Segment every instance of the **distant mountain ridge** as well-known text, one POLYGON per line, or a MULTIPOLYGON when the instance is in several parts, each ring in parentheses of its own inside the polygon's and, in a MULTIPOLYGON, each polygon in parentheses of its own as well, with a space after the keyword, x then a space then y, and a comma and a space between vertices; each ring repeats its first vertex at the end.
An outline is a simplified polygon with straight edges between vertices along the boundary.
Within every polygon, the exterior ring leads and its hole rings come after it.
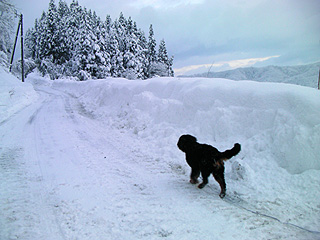
MULTIPOLYGON (((187 77, 197 77, 219 78, 223 78, 235 80, 250 80, 262 82, 278 82, 287 83, 310 87, 314 88, 318 88, 318 81, 320 65, 320 62, 306 65, 290 66, 277 66, 257 67, 237 68, 237 69, 219 72, 213 72, 197 74, 192 75, 187 77)), ((181 76, 186 77, 188 76, 181 76)))

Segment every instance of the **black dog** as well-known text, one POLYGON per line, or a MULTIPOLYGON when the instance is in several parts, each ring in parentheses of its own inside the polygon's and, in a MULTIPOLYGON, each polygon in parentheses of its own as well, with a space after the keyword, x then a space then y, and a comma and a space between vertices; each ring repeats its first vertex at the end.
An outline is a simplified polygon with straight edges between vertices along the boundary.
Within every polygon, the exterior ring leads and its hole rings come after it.
POLYGON ((208 178, 212 172, 215 179, 219 184, 221 189, 219 196, 222 198, 226 195, 226 185, 224 177, 224 161, 229 159, 236 155, 240 152, 241 148, 240 144, 236 143, 232 149, 220 152, 215 148, 211 146, 206 144, 202 144, 198 143, 196 137, 189 135, 182 135, 179 139, 177 144, 178 148, 186 154, 186 160, 191 169, 190 183, 194 184, 198 183, 198 178, 201 172, 203 182, 197 186, 201 189, 208 183, 208 178))

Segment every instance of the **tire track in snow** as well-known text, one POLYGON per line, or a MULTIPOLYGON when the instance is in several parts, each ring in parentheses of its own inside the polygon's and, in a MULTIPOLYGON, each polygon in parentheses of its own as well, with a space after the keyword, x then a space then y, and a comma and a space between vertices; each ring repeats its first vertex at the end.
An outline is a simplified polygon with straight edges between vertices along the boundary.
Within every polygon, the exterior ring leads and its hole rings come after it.
MULTIPOLYGON (((106 194, 96 194, 94 201, 100 203, 100 207, 104 205, 103 211, 107 213, 102 219, 109 223, 112 233, 116 236, 122 233, 122 238, 136 236, 140 238, 147 238, 151 236, 160 237, 176 236, 185 231, 185 227, 190 221, 194 221, 193 216, 188 218, 181 206, 175 204, 176 198, 174 190, 170 185, 170 177, 159 178, 159 173, 161 176, 161 169, 165 169, 159 161, 155 161, 154 156, 150 156, 140 151, 139 144, 135 145, 134 139, 127 139, 127 135, 122 135, 111 129, 102 127, 99 122, 77 115, 76 118, 82 129, 78 129, 79 138, 86 147, 79 148, 83 160, 87 166, 88 173, 92 170, 90 182, 96 177, 95 183, 99 183, 97 191, 102 191, 106 194), (109 214, 118 220, 112 222, 108 216, 109 214)), ((75 199, 78 204, 77 211, 70 212, 84 212, 85 206, 80 204, 81 200, 75 199)), ((90 209, 96 214, 100 215, 95 210, 97 205, 90 209)), ((74 216, 75 222, 79 223, 79 216, 74 216)), ((68 204, 72 209, 76 204, 68 204)), ((190 230, 190 234, 192 234, 197 230, 190 230)), ((74 223, 74 229, 80 228, 78 227, 74 223)))
MULTIPOLYGON (((43 176, 38 172, 37 157, 34 146, 36 146, 35 129, 34 124, 45 102, 44 98, 27 107, 14 115, 2 125, 1 136, 1 145, 9 149, 15 146, 19 146, 20 152, 16 157, 14 154, 4 154, 5 157, 0 159, 5 164, 9 164, 8 167, 12 172, 2 181, 4 188, 3 193, 6 200, 2 205, 4 207, 3 216, 11 215, 9 221, 4 219, 4 226, 2 232, 6 237, 0 239, 48 239, 48 236, 51 236, 58 240, 63 238, 56 227, 58 226, 52 216, 52 212, 47 200, 46 192, 47 188, 43 186, 43 176), (14 162, 17 167, 12 167, 14 162)), ((0 174, 4 174, 3 169, 0 174)))
POLYGON ((56 224, 59 228, 60 234, 64 239, 74 239, 80 236, 89 234, 76 227, 77 225, 76 219, 72 214, 80 209, 73 209, 77 204, 73 195, 78 196, 84 195, 86 193, 80 188, 83 183, 82 177, 85 176, 83 169, 76 164, 81 164, 80 158, 74 148, 74 138, 73 125, 75 125, 74 119, 70 113, 66 112, 65 99, 63 94, 58 94, 54 92, 49 93, 50 99, 38 114, 37 119, 34 125, 35 132, 34 136, 35 140, 35 153, 41 174, 44 179, 44 190, 51 212, 55 219, 56 224))

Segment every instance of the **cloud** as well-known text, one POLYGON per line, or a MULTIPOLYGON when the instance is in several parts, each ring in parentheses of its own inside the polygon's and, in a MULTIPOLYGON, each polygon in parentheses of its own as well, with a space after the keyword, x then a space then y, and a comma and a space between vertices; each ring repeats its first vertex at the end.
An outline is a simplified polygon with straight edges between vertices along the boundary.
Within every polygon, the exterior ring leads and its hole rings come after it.
MULTIPOLYGON (((311 60, 315 61, 319 60, 320 39, 319 36, 320 12, 314 9, 320 9, 320 0, 306 0, 302 2, 298 0, 262 0, 252 1, 240 0, 242 1, 233 0, 227 1, 218 0, 214 1, 206 1, 205 3, 191 6, 186 5, 164 11, 155 8, 153 14, 148 15, 148 18, 141 18, 154 23, 156 32, 166 40, 169 54, 175 55, 175 64, 176 68, 212 62, 207 58, 215 59, 221 61, 228 61, 234 59, 242 59, 257 58, 261 56, 272 56, 276 55, 287 56, 293 56, 296 58, 290 60, 290 63, 307 62, 311 60), (217 59, 217 55, 221 56, 224 55, 229 57, 224 59, 217 59), (200 61, 190 62, 196 59, 200 61), (304 56, 309 56, 308 59, 304 56), (300 52, 304 53, 302 56, 300 52)), ((280 57, 277 62, 287 59, 280 57)), ((283 62, 283 64, 288 64, 288 62, 283 62)))
POLYGON ((224 64, 228 64, 231 68, 235 68, 251 66, 257 63, 258 62, 262 62, 268 60, 272 58, 277 58, 281 56, 279 55, 274 55, 276 56, 271 56, 260 58, 251 58, 247 59, 235 60, 227 62, 223 62, 224 64))
MULTIPOLYGON (((109 13, 114 20, 122 11, 125 17, 131 16, 136 21, 138 26, 148 34, 150 24, 152 24, 155 32, 155 36, 158 41, 165 39, 169 56, 174 55, 174 66, 178 71, 185 71, 192 66, 194 72, 203 68, 205 72, 214 58, 214 70, 235 67, 239 62, 232 63, 234 59, 241 59, 244 66, 249 65, 243 59, 260 59, 260 56, 270 56, 281 55, 281 57, 257 62, 256 64, 269 64, 286 65, 301 64, 319 61, 320 51, 320 39, 319 35, 320 23, 320 0, 314 0, 201 0, 78 0, 79 4, 95 11, 103 20, 109 13), (217 66, 220 62, 224 66, 217 66)), ((30 0, 26 1, 20 0, 12 0, 24 14, 25 30, 34 24, 34 19, 40 17, 43 10, 48 10, 49 0, 30 0)), ((73 0, 65 0, 69 5, 73 0)), ((55 0, 56 4, 60 0, 55 0)))
POLYGON ((253 65, 259 62, 263 62, 268 60, 272 58, 277 58, 281 56, 279 55, 274 55, 276 56, 271 56, 259 58, 254 58, 242 59, 227 61, 222 61, 214 63, 208 64, 191 65, 176 69, 174 69, 175 73, 176 76, 180 75, 189 74, 200 73, 204 72, 208 70, 218 69, 223 70, 228 70, 243 67, 248 67, 253 65))
POLYGON ((156 9, 162 9, 166 10, 179 7, 182 6, 190 5, 201 4, 205 2, 205 0, 136 0, 129 4, 132 6, 136 8, 140 9, 148 7, 152 7, 156 9))

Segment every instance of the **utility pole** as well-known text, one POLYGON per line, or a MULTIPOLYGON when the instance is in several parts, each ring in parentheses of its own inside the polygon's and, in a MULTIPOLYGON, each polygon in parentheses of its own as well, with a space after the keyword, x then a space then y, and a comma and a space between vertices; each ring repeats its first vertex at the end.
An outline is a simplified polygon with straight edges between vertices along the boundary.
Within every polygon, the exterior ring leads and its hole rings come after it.
POLYGON ((14 45, 12 54, 10 62, 10 67, 9 69, 11 73, 12 70, 12 65, 14 57, 14 55, 16 47, 17 40, 19 33, 21 23, 21 19, 20 18, 18 25, 17 31, 16 33, 14 45))
POLYGON ((21 29, 21 64, 22 78, 22 82, 24 82, 24 50, 23 45, 24 47, 23 40, 24 40, 23 37, 23 14, 20 15, 21 29))
POLYGON ((16 47, 17 40, 19 32, 20 30, 21 40, 21 60, 22 82, 24 82, 24 60, 23 37, 23 14, 20 14, 20 18, 16 34, 13 50, 10 62, 10 67, 9 69, 11 73, 12 69, 12 65, 14 57, 14 55, 16 47))

